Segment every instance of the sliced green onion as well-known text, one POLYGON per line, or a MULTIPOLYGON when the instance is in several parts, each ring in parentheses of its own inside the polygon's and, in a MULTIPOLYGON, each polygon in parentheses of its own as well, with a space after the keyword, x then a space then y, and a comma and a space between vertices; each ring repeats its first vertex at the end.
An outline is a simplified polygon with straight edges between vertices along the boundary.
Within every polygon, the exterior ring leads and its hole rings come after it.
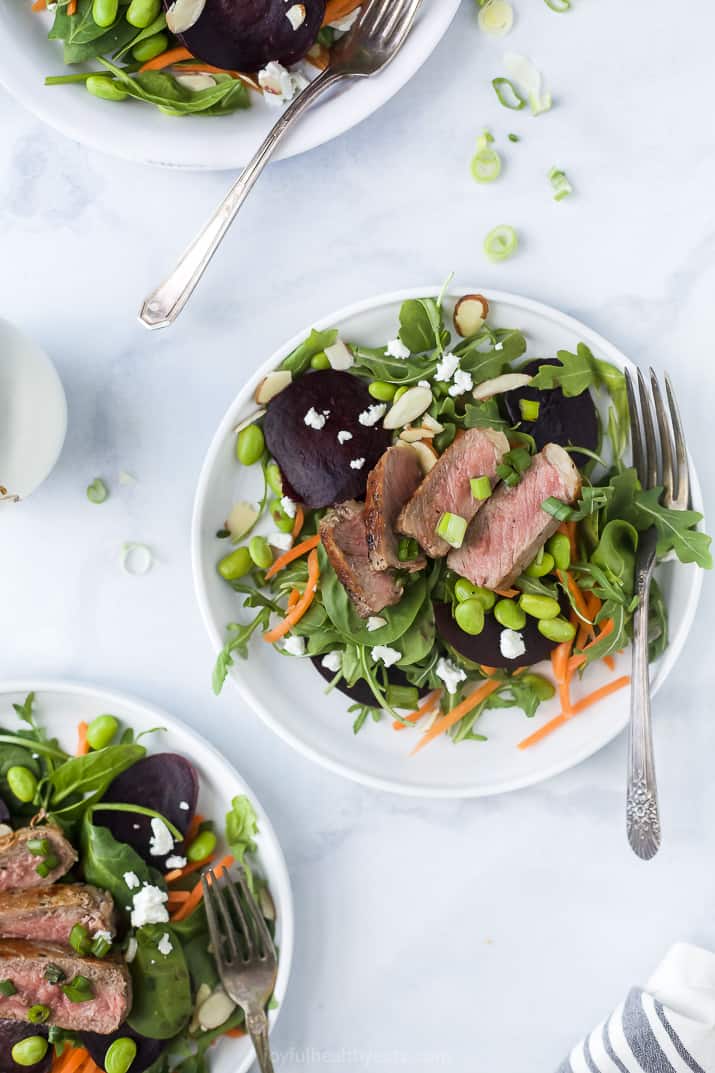
POLYGON ((89 501, 96 504, 101 504, 108 498, 108 491, 103 481, 99 478, 95 478, 87 487, 86 494, 89 501))
POLYGON ((442 515, 436 527, 436 532, 438 536, 442 537, 452 548, 458 548, 462 546, 467 527, 467 523, 466 519, 456 514, 445 512, 442 515))
POLYGON ((45 979, 52 984, 58 984, 66 979, 66 974, 60 967, 53 963, 49 963, 45 966, 43 974, 45 979))
POLYGON ((90 949, 92 956, 101 959, 105 957, 111 948, 112 943, 102 936, 95 938, 91 945, 90 949))
POLYGON ((521 414, 523 420, 532 422, 538 420, 540 409, 540 402, 536 400, 524 399, 519 399, 519 406, 521 414))
POLYGON ((48 839, 44 838, 34 838, 27 841, 26 846, 27 849, 32 855, 44 857, 50 852, 50 843, 48 839))
POLYGON ((516 143, 520 141, 520 137, 516 134, 514 133, 509 133, 508 136, 508 140, 514 143, 516 143))
POLYGON ((546 5, 551 10, 557 13, 562 13, 571 9, 571 0, 545 0, 546 5))
POLYGON ((43 1004, 35 1004, 29 1008, 26 1015, 29 1022, 35 1024, 44 1023, 49 1017, 51 1012, 49 1007, 43 1004))
POLYGON ((417 687, 407 686, 396 686, 392 685, 387 687, 386 694, 387 700, 391 707, 405 709, 413 710, 417 708, 419 704, 419 695, 417 687))
POLYGON ((552 99, 550 94, 542 89, 542 77, 541 73, 529 57, 516 53, 509 52, 504 55, 503 60, 508 75, 517 85, 521 95, 525 93, 525 98, 529 103, 532 115, 536 116, 550 109, 552 105, 552 99))
POLYGON ((0 994, 4 997, 11 997, 17 993, 17 989, 10 979, 2 979, 0 982, 0 994))
POLYGON ((492 490, 490 478, 486 476, 475 477, 470 479, 470 486, 472 495, 475 500, 486 500, 491 496, 492 490))
POLYGON ((541 503, 541 509, 555 518, 560 521, 565 521, 569 520, 571 513, 571 508, 566 504, 554 497, 549 497, 541 503))
POLYGON ((572 193, 573 189, 564 171, 553 166, 548 173, 548 177, 554 192, 554 200, 561 201, 572 193))
POLYGON ((501 159, 499 155, 495 150, 488 148, 482 148, 477 151, 473 157, 471 163, 471 170, 473 178, 478 182, 482 183, 491 182, 497 179, 501 172, 501 159))
POLYGON ((69 937, 69 943, 73 950, 82 955, 88 955, 91 945, 88 930, 84 925, 77 923, 72 927, 69 937))
POLYGON ((477 151, 488 148, 494 141, 493 135, 486 129, 477 139, 476 147, 477 151))
POLYGON ((121 564, 125 572, 133 576, 141 576, 145 574, 150 570, 153 563, 153 554, 151 550, 147 545, 140 543, 126 543, 122 546, 121 553, 121 564))
POLYGON ((505 107, 511 110, 520 110, 526 107, 527 99, 522 96, 512 81, 504 77, 499 77, 492 80, 492 85, 500 103, 505 107))
POLYGON ((419 554, 419 547, 415 539, 407 538, 401 538, 398 545, 398 560, 401 562, 406 562, 414 560, 419 554))
POLYGON ((511 225, 498 225, 487 234, 484 241, 484 252, 489 259, 494 262, 504 261, 513 255, 518 247, 518 236, 516 231, 511 225))
POLYGON ((514 18, 513 8, 507 0, 489 0, 480 6, 478 21, 479 28, 484 32, 494 36, 504 36, 511 30, 514 18))
POLYGON ((63 993, 72 1003, 79 1003, 91 1000, 94 996, 93 988, 90 980, 86 977, 78 974, 69 982, 61 987, 63 993))

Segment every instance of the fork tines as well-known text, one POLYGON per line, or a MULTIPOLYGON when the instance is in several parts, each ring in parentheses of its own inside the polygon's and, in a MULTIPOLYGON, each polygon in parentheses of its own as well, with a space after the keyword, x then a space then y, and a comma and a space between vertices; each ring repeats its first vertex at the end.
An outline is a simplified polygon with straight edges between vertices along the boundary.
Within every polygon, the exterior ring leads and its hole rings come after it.
POLYGON ((630 419, 633 460, 641 485, 646 490, 662 485, 664 506, 675 509, 686 509, 689 504, 689 478, 687 452, 680 414, 670 379, 665 375, 667 408, 656 373, 650 368, 650 393, 643 373, 638 368, 636 377, 626 368, 625 375, 630 419))
POLYGON ((276 956, 273 941, 260 908, 248 885, 244 870, 240 868, 236 874, 238 890, 232 876, 224 869, 217 875, 212 868, 202 874, 202 883, 209 928, 217 960, 226 966, 235 967, 241 963, 274 960, 276 956))

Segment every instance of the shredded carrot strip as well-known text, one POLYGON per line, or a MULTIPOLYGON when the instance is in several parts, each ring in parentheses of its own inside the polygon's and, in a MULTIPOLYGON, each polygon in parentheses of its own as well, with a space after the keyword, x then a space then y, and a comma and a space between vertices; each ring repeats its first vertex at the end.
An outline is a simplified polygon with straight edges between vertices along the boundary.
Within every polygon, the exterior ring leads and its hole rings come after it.
POLYGON ((516 596, 520 595, 519 590, 512 588, 502 590, 494 590, 499 597, 506 598, 512 598, 516 596))
POLYGON ((579 614, 585 618, 589 618, 588 606, 582 591, 569 571, 562 571, 558 570, 558 576, 562 583, 566 585, 573 598, 575 604, 579 614))
POLYGON ((228 1030, 222 1034, 231 1038, 238 1038, 242 1037, 246 1035, 246 1031, 241 1028, 237 1027, 228 1030))
POLYGON ((304 60, 320 70, 326 70, 330 63, 330 52, 328 48, 316 42, 311 48, 305 56, 304 60))
MULTIPOLYGON (((202 883, 200 880, 192 889, 189 896, 171 918, 173 922, 178 922, 189 916, 199 905, 203 897, 203 892, 202 883)), ((217 876, 230 867, 234 860, 232 856, 228 855, 221 860, 218 864, 214 866, 214 872, 217 876)))
POLYGON ((54 1073, 71 1073, 75 1073, 84 1063, 89 1057, 88 1051, 82 1047, 71 1047, 66 1049, 56 1061, 53 1066, 54 1073))
POLYGON ((328 0, 323 21, 323 26, 343 18, 360 6, 363 0, 328 0))
POLYGON ((277 573, 292 562, 318 546, 320 542, 320 535, 315 535, 296 545, 278 558, 266 572, 266 580, 270 580, 277 573))
POLYGON ((578 714, 602 699, 623 688, 630 683, 630 676, 624 676, 601 687, 574 704, 568 714, 562 712, 532 734, 518 743, 518 748, 523 750, 537 743, 578 714))
POLYGON ((87 739, 88 725, 85 721, 81 721, 78 725, 78 741, 76 753, 77 756, 81 756, 86 755, 89 751, 89 744, 87 739))
MULTIPOLYGON (((430 693, 420 707, 415 711, 405 717, 406 721, 413 723, 417 723, 422 717, 430 712, 438 701, 441 695, 441 689, 436 689, 430 693)), ((406 729, 405 723, 395 719, 393 722, 393 730, 402 730, 406 729)))
POLYGON ((293 527, 291 533, 293 540, 297 538, 301 531, 305 520, 304 513, 302 506, 298 504, 296 507, 296 513, 293 527))
POLYGON ((215 855, 211 854, 200 861, 190 863, 180 869, 176 869, 165 874, 164 878, 167 883, 172 883, 183 877, 191 874, 210 864, 215 855))
POLYGON ((607 637, 612 633, 615 626, 614 620, 609 618, 605 622, 599 634, 590 642, 583 647, 580 653, 570 657, 569 665, 572 672, 582 666, 586 661, 585 653, 597 643, 607 637))
POLYGON ((184 841, 187 846, 191 844, 198 834, 202 823, 204 822, 205 817, 201 814, 195 813, 187 829, 184 841))
POLYGON ((183 60, 193 60, 196 58, 184 47, 175 47, 169 49, 143 64, 140 70, 142 73, 147 71, 160 70, 179 62, 183 60))
POLYGON ((497 668, 486 666, 488 665, 480 665, 480 671, 488 677, 490 677, 497 672, 497 668))
POLYGON ((604 657, 603 661, 609 670, 614 671, 616 666, 614 657, 612 655, 608 655, 604 657))
POLYGON ((559 526, 557 531, 568 536, 570 544, 571 554, 572 561, 577 558, 576 526, 576 522, 562 522, 559 526))
POLYGON ((274 643, 281 638, 292 629, 308 610, 314 598, 319 578, 319 566, 317 550, 313 549, 309 554, 308 561, 308 580, 304 591, 299 600, 278 625, 263 635, 265 642, 274 643))
POLYGON ((300 597, 300 592, 297 588, 293 588, 290 593, 288 598, 287 605, 287 610, 289 611, 293 609, 299 601, 300 597))
POLYGON ((46 0, 35 0, 31 6, 31 11, 36 12, 46 10, 47 4, 46 0))
POLYGON ((176 890, 168 892, 168 900, 169 904, 174 903, 181 903, 187 900, 189 897, 190 892, 183 890, 176 890))
POLYGON ((566 680, 570 650, 570 646, 568 642, 564 642, 559 644, 552 650, 551 657, 552 670, 557 684, 566 680))
POLYGON ((77 0, 69 0, 67 7, 67 14, 70 16, 74 16, 77 12, 77 0))
POLYGON ((492 693, 501 686, 501 682, 497 680, 486 682, 476 689, 472 694, 459 704, 450 712, 435 722, 433 726, 425 733, 410 754, 413 755, 450 728, 492 693))

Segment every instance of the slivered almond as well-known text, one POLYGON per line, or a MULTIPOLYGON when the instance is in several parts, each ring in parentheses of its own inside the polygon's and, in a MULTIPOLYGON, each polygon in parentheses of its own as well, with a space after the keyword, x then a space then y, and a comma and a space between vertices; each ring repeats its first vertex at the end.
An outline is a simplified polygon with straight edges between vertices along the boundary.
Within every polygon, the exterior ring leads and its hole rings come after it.
POLYGON ((258 511, 250 503, 244 502, 237 502, 232 508, 226 520, 225 527, 229 532, 234 540, 240 539, 252 526, 256 521, 258 517, 258 511))
POLYGON ((353 355, 349 348, 342 340, 338 339, 335 343, 325 348, 325 352, 332 369, 340 371, 345 371, 352 367, 354 363, 353 355))
POLYGON ((436 462, 438 457, 436 452, 431 445, 423 440, 413 444, 413 448, 417 454, 419 463, 422 471, 425 475, 430 472, 436 462))
POLYGON ((430 439, 434 437, 435 433, 431 431, 427 430, 420 426, 417 427, 409 426, 400 432, 400 440, 406 443, 414 444, 424 439, 430 439))
POLYGON ((475 400, 484 401, 499 394, 527 386, 531 381, 532 377, 526 374, 514 373, 507 373, 483 382, 475 387, 472 393, 475 400))
POLYGON ((418 385, 408 389, 388 411, 383 421, 383 427, 387 429, 396 429, 404 427, 423 415, 432 403, 433 397, 430 389, 418 385))
POLYGON ((200 92, 207 89, 213 88, 216 84, 215 80, 209 73, 189 73, 187 74, 177 74, 175 77, 176 82, 192 92, 200 92))
POLYGON ((485 297, 479 294, 469 294, 459 299, 455 307, 453 316, 455 328, 459 335, 463 337, 468 337, 477 333, 485 321, 490 307, 485 297))
POLYGON ((444 431, 444 426, 441 424, 428 413, 423 416, 421 424, 424 429, 428 430, 435 435, 444 431))
POLYGON ((203 1030, 213 1030, 220 1027, 231 1015, 235 1009, 235 1005, 223 989, 219 986, 202 1004, 197 1011, 199 1024, 203 1030))
POLYGON ((236 434, 245 428, 261 419, 266 414, 266 409, 263 407, 243 419, 233 428, 232 432, 236 434))
POLYGON ((256 389, 254 396, 256 403, 264 405, 286 388, 292 381, 292 375, 290 371, 286 370, 275 370, 267 375, 261 382, 256 389))
POLYGON ((174 0, 166 12, 166 23, 169 30, 175 34, 183 33, 195 25, 203 11, 206 0, 174 0))

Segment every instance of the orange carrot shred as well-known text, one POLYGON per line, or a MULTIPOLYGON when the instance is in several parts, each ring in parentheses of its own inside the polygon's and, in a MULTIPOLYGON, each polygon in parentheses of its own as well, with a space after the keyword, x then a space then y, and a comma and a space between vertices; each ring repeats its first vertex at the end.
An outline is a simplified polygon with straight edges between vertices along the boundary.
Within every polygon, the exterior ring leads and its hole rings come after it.
POLYGON ((433 740, 449 729, 475 707, 500 687, 502 683, 498 680, 486 681, 450 712, 438 719, 430 729, 425 732, 419 742, 412 751, 412 756, 433 740))
POLYGON ((293 588, 290 593, 287 602, 287 610, 289 611, 293 609, 298 602, 300 598, 300 592, 297 588, 293 588))
POLYGON ((296 511, 294 523, 291 533, 292 538, 295 540, 302 530, 305 518, 302 506, 299 503, 296 507, 296 511))
POLYGON ((512 598, 520 595, 520 591, 513 588, 502 590, 494 590, 497 595, 503 598, 512 598))
MULTIPOLYGON (((177 911, 171 917, 172 922, 178 922, 189 916, 197 907, 200 903, 203 897, 203 889, 201 879, 192 889, 188 897, 177 911)), ((218 875, 230 867, 234 860, 232 856, 228 855, 221 860, 217 865, 213 866, 215 875, 218 875)))
POLYGON ((36 12, 46 10, 47 6, 46 0, 35 0, 31 6, 31 11, 36 12))
MULTIPOLYGON (((436 689, 430 693, 416 711, 405 717, 406 721, 412 723, 416 723, 425 715, 432 710, 438 701, 441 695, 441 689, 436 689)), ((405 723, 395 719, 393 722, 393 730, 402 730, 406 729, 405 723)))
POLYGON ((164 878, 167 883, 172 883, 183 877, 191 874, 207 866, 213 861, 214 854, 208 856, 200 861, 190 863, 180 869, 173 870, 165 874, 164 878))
POLYGON ((74 16, 77 12, 77 0, 69 0, 67 7, 67 14, 70 16, 74 16))
POLYGON ((603 660, 604 664, 608 667, 609 670, 614 671, 616 666, 614 657, 611 655, 606 655, 603 660))
POLYGON ((187 829, 184 841, 187 846, 191 844, 198 834, 202 823, 204 822, 205 817, 201 814, 195 813, 187 829))
POLYGON ((232 1038, 238 1038, 242 1037, 246 1035, 246 1031, 240 1027, 236 1027, 226 1031, 223 1035, 232 1038))
POLYGON ((277 559, 265 573, 266 580, 270 580, 277 573, 296 559, 315 548, 319 545, 320 541, 319 535, 315 535, 296 545, 277 559))
POLYGON ((165 51, 142 65, 140 69, 142 73, 148 71, 161 70, 183 60, 193 60, 196 58, 184 47, 175 47, 165 51))
POLYGON ((319 566, 317 550, 313 548, 308 555, 308 578, 305 590, 295 605, 278 625, 263 635, 264 641, 274 643, 281 638, 292 629, 308 610, 314 598, 319 578, 319 566))
POLYGON ((73 1047, 65 1049, 53 1065, 53 1073, 75 1073, 84 1063, 89 1057, 88 1051, 82 1047, 73 1047))
POLYGON ((87 739, 88 725, 85 721, 81 721, 78 725, 78 743, 76 753, 77 756, 81 756, 86 755, 89 751, 89 744, 87 739))
POLYGON ((323 26, 339 20, 351 13, 360 6, 363 0, 328 0, 323 21, 323 26))
POLYGON ((573 705, 569 713, 562 712, 525 739, 518 743, 518 748, 523 750, 537 743, 578 714, 602 699, 621 689, 630 683, 630 676, 623 676, 603 686, 589 694, 573 705))

